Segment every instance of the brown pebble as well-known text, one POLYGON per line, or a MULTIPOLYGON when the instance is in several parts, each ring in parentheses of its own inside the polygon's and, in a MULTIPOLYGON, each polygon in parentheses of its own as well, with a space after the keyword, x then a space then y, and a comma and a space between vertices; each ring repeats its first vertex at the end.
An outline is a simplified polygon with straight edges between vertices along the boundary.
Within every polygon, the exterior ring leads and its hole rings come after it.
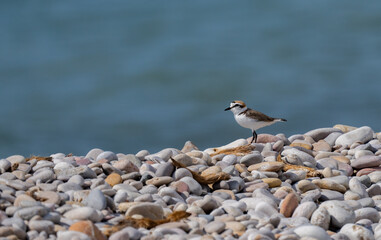
POLYGON ((291 217, 294 211, 298 205, 298 200, 297 196, 293 193, 289 193, 285 198, 280 205, 280 213, 283 214, 286 218, 291 217))
POLYGON ((113 186, 118 184, 123 182, 121 181, 123 181, 121 176, 117 173, 111 173, 105 180, 109 185, 113 187, 113 186))
POLYGON ((91 221, 87 220, 88 221, 80 221, 73 224, 69 227, 69 231, 74 231, 81 232, 87 235, 92 239, 97 240, 106 240, 106 238, 102 233, 91 221))

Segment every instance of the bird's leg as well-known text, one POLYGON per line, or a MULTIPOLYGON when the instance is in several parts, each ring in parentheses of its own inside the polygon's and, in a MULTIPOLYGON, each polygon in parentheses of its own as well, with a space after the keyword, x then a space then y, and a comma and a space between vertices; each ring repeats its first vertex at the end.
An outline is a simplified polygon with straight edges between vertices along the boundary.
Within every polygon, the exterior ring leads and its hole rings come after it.
POLYGON ((254 129, 252 139, 250 143, 251 145, 253 142, 254 140, 256 144, 257 140, 257 133, 255 131, 254 129))

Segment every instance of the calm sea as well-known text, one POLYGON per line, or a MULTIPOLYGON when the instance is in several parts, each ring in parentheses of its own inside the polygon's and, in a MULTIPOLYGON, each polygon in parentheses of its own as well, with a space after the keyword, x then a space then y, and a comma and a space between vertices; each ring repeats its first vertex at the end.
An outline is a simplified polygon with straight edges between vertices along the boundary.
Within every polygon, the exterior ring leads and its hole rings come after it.
POLYGON ((232 100, 241 99, 253 108, 272 116, 285 118, 289 121, 261 129, 258 133, 284 133, 288 136, 321 127, 328 127, 338 123, 359 126, 367 125, 381 132, 381 1, 293 1, 144 1, 73 1, 22 1, 5 0, 0 3, 0 159, 13 154, 32 155, 46 155, 59 152, 84 155, 91 149, 96 147, 116 152, 131 153, 144 149, 154 152, 166 147, 180 148, 189 139, 202 149, 226 144, 236 139, 250 136, 250 130, 239 127, 235 122, 231 113, 223 111, 232 100))

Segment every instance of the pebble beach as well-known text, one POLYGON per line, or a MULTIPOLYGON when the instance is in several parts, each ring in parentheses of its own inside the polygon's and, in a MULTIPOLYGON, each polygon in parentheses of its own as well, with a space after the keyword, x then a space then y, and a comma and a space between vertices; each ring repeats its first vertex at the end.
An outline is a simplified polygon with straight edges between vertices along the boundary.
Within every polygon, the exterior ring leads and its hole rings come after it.
POLYGON ((251 139, 239 139, 225 145, 201 150, 193 142, 187 141, 181 149, 167 148, 155 153, 143 149, 136 154, 118 153, 97 148, 89 150, 84 156, 75 156, 69 153, 55 153, 48 156, 28 156, 14 155, 0 160, 0 239, 49 239, 69 240, 74 239, 151 240, 219 239, 320 240, 333 239, 338 240, 381 239, 381 133, 367 126, 357 127, 341 125, 315 129, 304 133, 288 136, 281 134, 259 134, 257 143, 249 144, 251 139))

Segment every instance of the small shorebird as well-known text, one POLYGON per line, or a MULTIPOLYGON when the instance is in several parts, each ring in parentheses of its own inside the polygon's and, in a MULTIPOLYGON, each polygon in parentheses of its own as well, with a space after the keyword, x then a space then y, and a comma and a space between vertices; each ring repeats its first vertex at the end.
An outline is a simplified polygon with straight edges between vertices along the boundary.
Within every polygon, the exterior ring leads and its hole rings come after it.
POLYGON ((266 115, 258 111, 248 108, 247 108, 246 104, 242 101, 237 100, 230 103, 230 107, 226 108, 225 111, 231 110, 233 112, 235 119, 240 126, 251 129, 252 131, 253 136, 250 145, 254 140, 256 143, 257 139, 257 135, 256 130, 261 128, 267 126, 274 124, 275 122, 286 121, 286 119, 280 118, 273 118, 266 115))

